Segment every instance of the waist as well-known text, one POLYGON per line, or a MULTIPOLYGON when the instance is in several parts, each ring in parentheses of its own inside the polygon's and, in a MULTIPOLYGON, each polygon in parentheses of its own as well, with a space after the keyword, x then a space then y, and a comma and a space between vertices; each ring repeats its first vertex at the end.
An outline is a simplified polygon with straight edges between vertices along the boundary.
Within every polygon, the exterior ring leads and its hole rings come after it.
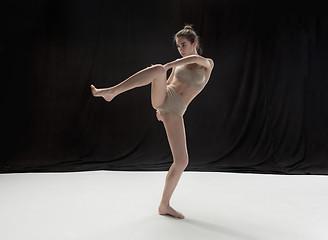
POLYGON ((195 87, 188 84, 184 82, 179 82, 175 81, 168 85, 169 86, 173 88, 177 94, 181 95, 180 96, 184 101, 188 105, 201 90, 201 89, 195 87))

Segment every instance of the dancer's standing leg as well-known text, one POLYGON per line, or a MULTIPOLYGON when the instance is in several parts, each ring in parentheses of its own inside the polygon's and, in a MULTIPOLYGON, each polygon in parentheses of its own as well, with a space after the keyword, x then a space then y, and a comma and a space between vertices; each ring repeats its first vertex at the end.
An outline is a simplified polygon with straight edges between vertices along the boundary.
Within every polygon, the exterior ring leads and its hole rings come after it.
POLYGON ((184 218, 184 215, 180 213, 173 209, 170 205, 170 200, 173 193, 184 170, 188 164, 188 156, 186 140, 185 130, 183 118, 175 114, 170 113, 161 115, 161 120, 163 121, 166 131, 170 147, 172 152, 173 158, 173 163, 170 168, 167 174, 162 199, 158 210, 160 214, 166 214, 171 215, 180 218, 184 218))

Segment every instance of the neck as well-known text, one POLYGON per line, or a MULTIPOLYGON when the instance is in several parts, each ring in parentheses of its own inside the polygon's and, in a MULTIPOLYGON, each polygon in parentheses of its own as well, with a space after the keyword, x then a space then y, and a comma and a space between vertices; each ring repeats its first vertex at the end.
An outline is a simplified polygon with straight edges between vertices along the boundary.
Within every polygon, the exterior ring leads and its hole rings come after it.
POLYGON ((185 56, 195 55, 199 55, 196 49, 193 51, 193 52, 188 55, 185 56))

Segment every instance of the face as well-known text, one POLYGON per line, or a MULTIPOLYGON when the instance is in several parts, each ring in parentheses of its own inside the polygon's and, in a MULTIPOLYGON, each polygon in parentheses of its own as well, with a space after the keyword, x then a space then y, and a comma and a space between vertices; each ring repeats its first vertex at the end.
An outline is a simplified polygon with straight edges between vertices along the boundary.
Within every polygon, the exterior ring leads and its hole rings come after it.
POLYGON ((176 39, 176 45, 181 56, 184 57, 190 55, 197 54, 196 47, 196 42, 192 43, 188 40, 189 39, 179 37, 179 38, 176 39))

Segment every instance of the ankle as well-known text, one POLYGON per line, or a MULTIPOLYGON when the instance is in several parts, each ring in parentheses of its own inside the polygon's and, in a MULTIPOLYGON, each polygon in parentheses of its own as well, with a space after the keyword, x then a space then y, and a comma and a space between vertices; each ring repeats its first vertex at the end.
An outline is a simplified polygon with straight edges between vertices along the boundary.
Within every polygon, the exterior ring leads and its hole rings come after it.
POLYGON ((119 91, 121 90, 117 87, 116 86, 109 88, 111 94, 115 96, 116 96, 122 93, 122 91, 119 91))
POLYGON ((167 207, 171 206, 170 205, 168 201, 161 201, 160 206, 167 207))

